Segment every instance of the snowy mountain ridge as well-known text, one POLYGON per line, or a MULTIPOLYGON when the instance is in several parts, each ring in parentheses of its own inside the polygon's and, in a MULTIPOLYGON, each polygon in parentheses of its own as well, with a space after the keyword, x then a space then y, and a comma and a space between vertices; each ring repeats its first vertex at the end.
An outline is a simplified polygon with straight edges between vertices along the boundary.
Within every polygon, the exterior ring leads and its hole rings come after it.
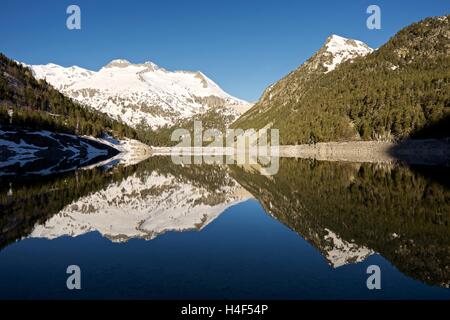
POLYGON ((93 71, 76 66, 64 67, 52 63, 45 65, 33 65, 29 66, 37 79, 44 79, 65 95, 85 105, 107 114, 113 118, 124 122, 133 127, 141 125, 154 129, 172 125, 179 120, 186 119, 213 109, 217 109, 224 114, 231 115, 236 118, 251 107, 250 103, 232 96, 222 90, 219 86, 200 71, 169 71, 149 61, 141 64, 135 64, 123 59, 115 59, 97 71, 93 71))

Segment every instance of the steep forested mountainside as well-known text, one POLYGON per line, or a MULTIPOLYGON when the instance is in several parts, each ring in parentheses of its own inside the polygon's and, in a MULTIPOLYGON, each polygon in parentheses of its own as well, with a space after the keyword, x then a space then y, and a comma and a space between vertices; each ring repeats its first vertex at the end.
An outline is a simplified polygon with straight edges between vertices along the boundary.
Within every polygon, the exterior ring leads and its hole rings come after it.
POLYGON ((45 130, 83 135, 99 136, 104 133, 108 133, 119 136, 135 137, 136 133, 134 129, 99 112, 90 110, 60 93, 44 80, 37 80, 29 68, 10 59, 0 53, 0 125, 4 128, 15 128, 37 130, 45 130))
MULTIPOLYGON (((404 28, 379 49, 372 52, 362 51, 350 59, 337 59, 329 45, 330 39, 320 51, 299 68, 266 90, 258 103, 232 125, 244 129, 270 127, 280 129, 280 144, 312 143, 321 141, 366 140, 376 139, 391 140, 406 138, 443 137, 450 137, 450 16, 439 17, 429 18, 404 28)), ((351 40, 346 40, 345 45, 352 48, 355 44, 351 40)))

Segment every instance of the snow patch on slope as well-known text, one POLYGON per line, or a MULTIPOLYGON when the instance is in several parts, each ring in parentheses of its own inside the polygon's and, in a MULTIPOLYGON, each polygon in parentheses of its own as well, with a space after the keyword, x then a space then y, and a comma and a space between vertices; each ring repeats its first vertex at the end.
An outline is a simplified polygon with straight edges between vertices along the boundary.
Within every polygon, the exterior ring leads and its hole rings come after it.
MULTIPOLYGON (((78 167, 83 167, 97 157, 108 155, 108 150, 103 149, 99 149, 88 143, 88 141, 80 139, 77 136, 63 133, 55 133, 44 130, 38 131, 22 131, 31 136, 39 136, 44 137, 49 141, 53 141, 58 146, 58 151, 63 152, 67 152, 70 156, 62 158, 59 162, 54 165, 39 171, 31 171, 27 174, 45 175, 72 170, 78 167), (74 161, 79 160, 77 167, 71 167, 62 171, 59 169, 59 164, 64 161, 74 161), (77 141, 79 145, 75 145, 70 142, 61 143, 61 137, 66 137, 70 138, 72 142, 77 141)), ((41 147, 37 145, 25 142, 21 137, 19 143, 4 137, 17 135, 16 131, 6 131, 0 130, 0 150, 4 153, 13 155, 7 156, 5 160, 0 162, 0 176, 5 175, 12 175, 15 173, 8 171, 3 171, 4 168, 17 165, 22 168, 25 164, 40 160, 45 160, 46 158, 37 154, 39 152, 44 151, 49 149, 49 147, 41 147)), ((91 137, 85 137, 89 139, 91 137)))
POLYGON ((60 133, 54 133, 46 130, 34 131, 21 130, 20 134, 16 131, 8 131, 0 130, 0 176, 5 175, 12 175, 17 174, 9 168, 17 166, 21 168, 36 161, 45 161, 49 165, 43 169, 33 169, 26 174, 45 175, 73 170, 79 168, 86 169, 101 166, 110 166, 118 164, 127 165, 135 164, 148 158, 151 154, 151 149, 146 145, 136 140, 125 138, 121 140, 108 136, 101 138, 97 138, 89 136, 78 136, 70 134, 60 133), (120 152, 115 156, 102 161, 91 164, 96 158, 108 156, 108 148, 100 149, 98 143, 115 149, 120 152), (33 143, 26 142, 25 137, 40 137, 45 138, 47 146, 40 146, 33 143), (51 162, 47 157, 55 152, 62 153, 61 158, 57 161, 51 162), (64 162, 73 164, 69 166, 64 166, 63 170, 60 165, 64 162), (47 145, 52 144, 51 148, 47 145), (23 137, 19 137, 21 133, 23 137))
POLYGON ((94 166, 111 166, 115 165, 120 164, 124 166, 128 166, 136 164, 148 158, 152 155, 152 149, 145 144, 137 140, 131 139, 125 137, 121 139, 117 139, 108 135, 103 136, 105 137, 99 138, 84 136, 84 138, 90 139, 104 144, 109 146, 119 151, 119 154, 110 159, 106 160, 94 166))

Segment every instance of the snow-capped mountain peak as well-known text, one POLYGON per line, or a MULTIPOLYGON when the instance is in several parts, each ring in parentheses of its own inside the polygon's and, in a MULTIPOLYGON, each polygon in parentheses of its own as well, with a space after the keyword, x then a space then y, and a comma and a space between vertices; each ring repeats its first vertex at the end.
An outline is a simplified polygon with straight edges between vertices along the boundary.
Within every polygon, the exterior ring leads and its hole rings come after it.
POLYGON ((131 64, 128 60, 122 59, 114 59, 105 66, 104 67, 104 68, 108 68, 117 67, 121 68, 130 66, 131 64))
POLYGON ((324 55, 327 55, 331 60, 323 65, 327 68, 326 73, 333 70, 341 63, 348 60, 353 59, 360 56, 364 56, 372 52, 374 50, 364 43, 358 40, 349 39, 333 34, 327 38, 326 42, 324 46, 324 55))
POLYGON ((142 64, 145 66, 150 69, 155 70, 164 70, 164 69, 159 67, 158 65, 151 61, 146 61, 142 64))
POLYGON ((57 88, 60 87, 55 84, 65 84, 63 85, 71 84, 82 79, 92 76, 94 72, 77 66, 73 66, 66 68, 64 68, 59 65, 52 63, 48 63, 50 64, 32 66, 32 71, 36 78, 40 79, 44 79, 51 84, 57 88))
POLYGON ((166 125, 170 126, 181 120, 215 109, 235 118, 250 108, 251 104, 228 94, 224 91, 213 81, 200 71, 169 71, 150 61, 136 64, 124 59, 114 59, 98 71, 94 71, 74 66, 66 68, 55 64, 39 65, 30 66, 36 78, 44 79, 64 94, 83 104, 105 113, 134 127, 142 125, 155 129, 166 125))
POLYGON ((165 69, 159 67, 158 65, 151 61, 145 61, 144 63, 140 63, 136 64, 129 61, 125 59, 114 59, 104 66, 103 65, 102 69, 118 68, 122 68, 133 67, 140 68, 144 67, 149 71, 163 70, 165 69))

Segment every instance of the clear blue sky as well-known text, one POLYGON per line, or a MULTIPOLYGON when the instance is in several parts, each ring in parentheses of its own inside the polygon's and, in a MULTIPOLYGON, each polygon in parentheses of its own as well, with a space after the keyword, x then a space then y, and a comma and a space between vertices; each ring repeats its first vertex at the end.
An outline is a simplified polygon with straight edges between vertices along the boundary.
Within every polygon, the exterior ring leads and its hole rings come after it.
POLYGON ((51 62, 66 66, 76 65, 95 70, 116 58, 123 58, 135 62, 152 61, 168 69, 200 70, 215 81, 224 89, 235 96, 252 101, 257 100, 266 87, 298 66, 321 47, 327 36, 334 33, 342 36, 361 40, 373 47, 379 47, 398 31, 409 24, 430 16, 450 14, 450 0, 413 1, 409 0, 383 1, 349 0, 345 1, 224 0, 129 0, 125 1, 75 0, 42 0, 38 1, 2 0, 0 6, 0 51, 12 58, 31 64, 45 64, 51 62), (66 27, 66 7, 72 3, 81 7, 82 30, 69 31, 66 27), (370 30, 366 28, 366 8, 371 4, 380 5, 382 12, 382 30, 370 30))

